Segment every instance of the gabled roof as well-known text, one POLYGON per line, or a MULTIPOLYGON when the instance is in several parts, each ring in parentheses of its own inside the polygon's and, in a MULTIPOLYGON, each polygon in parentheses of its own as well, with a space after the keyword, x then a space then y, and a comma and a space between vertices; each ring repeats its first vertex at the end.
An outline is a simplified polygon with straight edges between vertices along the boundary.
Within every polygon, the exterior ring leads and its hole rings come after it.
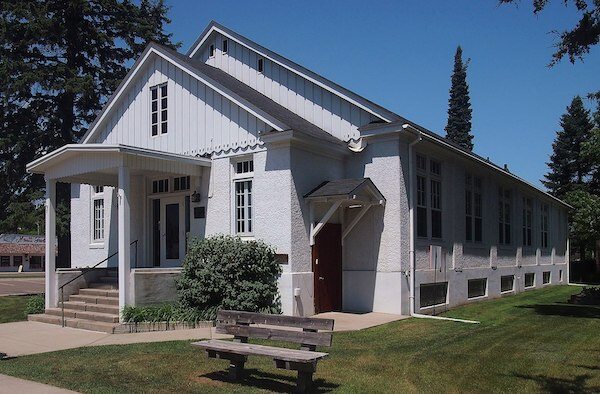
POLYGON ((188 57, 193 57, 213 31, 219 32, 221 34, 258 53, 262 56, 295 73, 338 96, 350 102, 368 112, 387 122, 398 120, 401 117, 393 112, 351 91, 328 79, 284 57, 268 49, 232 30, 212 20, 187 52, 188 57))
POLYGON ((174 50, 155 43, 150 43, 111 97, 101 112, 90 126, 88 131, 82 139, 82 143, 88 143, 97 132, 97 127, 107 115, 114 104, 125 91, 145 62, 151 54, 155 54, 183 69, 198 80, 210 87, 271 126, 276 131, 281 131, 293 129, 323 141, 339 144, 343 143, 325 131, 265 96, 221 70, 181 54, 174 50))
POLYGON ((303 198, 308 199, 339 198, 351 199, 355 195, 367 190, 369 194, 371 194, 373 198, 379 201, 384 201, 386 200, 370 178, 357 178, 355 179, 342 179, 327 181, 323 182, 314 189, 306 194, 303 198))

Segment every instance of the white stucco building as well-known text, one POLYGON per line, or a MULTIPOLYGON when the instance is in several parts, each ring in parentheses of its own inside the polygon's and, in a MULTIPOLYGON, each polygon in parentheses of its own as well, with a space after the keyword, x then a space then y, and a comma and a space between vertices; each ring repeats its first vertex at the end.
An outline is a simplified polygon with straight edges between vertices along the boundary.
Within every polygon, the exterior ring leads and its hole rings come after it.
POLYGON ((471 300, 496 297, 546 285, 567 283, 567 205, 486 159, 462 149, 435 134, 216 23, 211 23, 185 55, 155 44, 148 46, 79 144, 65 146, 28 164, 28 172, 44 174, 47 188, 46 240, 55 236, 55 183, 68 181, 72 186, 72 269, 55 271, 54 242, 46 245, 46 307, 57 307, 61 280, 118 252, 98 267, 117 270, 119 305, 150 303, 173 297, 173 283, 185 254, 185 241, 188 236, 204 237, 221 233, 260 239, 276 247, 284 271, 279 283, 284 314, 307 315, 329 310, 372 311, 402 314, 435 312, 471 300))

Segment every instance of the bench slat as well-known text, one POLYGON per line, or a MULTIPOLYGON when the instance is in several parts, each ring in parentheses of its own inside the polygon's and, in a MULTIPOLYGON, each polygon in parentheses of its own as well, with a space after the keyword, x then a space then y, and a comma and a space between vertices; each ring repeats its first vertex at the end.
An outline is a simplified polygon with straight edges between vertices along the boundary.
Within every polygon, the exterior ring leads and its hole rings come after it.
POLYGON ((228 325, 220 325, 215 328, 217 333, 233 335, 235 336, 291 342, 308 345, 325 346, 331 346, 333 333, 329 332, 316 332, 298 331, 284 330, 272 328, 250 326, 228 325))
POLYGON ((247 356, 248 355, 257 355, 271 357, 275 359, 292 362, 305 363, 315 362, 321 359, 328 357, 328 353, 290 349, 260 345, 234 342, 219 340, 204 340, 206 341, 194 342, 192 345, 208 350, 219 352, 224 352, 247 356))
POLYGON ((278 315, 269 315, 250 312, 222 310, 218 312, 217 320, 222 321, 226 324, 235 324, 239 323, 248 324, 262 324, 266 325, 291 327, 314 330, 323 330, 332 331, 334 326, 334 319, 328 319, 301 317, 278 315))

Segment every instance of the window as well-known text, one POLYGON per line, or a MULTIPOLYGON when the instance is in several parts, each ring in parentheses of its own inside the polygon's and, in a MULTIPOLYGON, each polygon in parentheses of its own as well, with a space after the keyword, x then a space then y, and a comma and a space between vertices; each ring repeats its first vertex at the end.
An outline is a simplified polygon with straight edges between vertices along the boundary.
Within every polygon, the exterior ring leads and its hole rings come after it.
POLYGON ((416 157, 418 174, 416 180, 417 202, 417 236, 420 237, 442 238, 442 202, 441 163, 435 160, 429 160, 429 172, 427 172, 427 167, 428 161, 424 156, 418 155, 416 157), (431 233, 427 232, 429 224, 431 227, 431 233))
POLYGON ((522 234, 522 242, 523 246, 531 246, 532 244, 532 202, 531 198, 523 198, 523 208, 522 213, 523 211, 522 234))
POLYGON ((178 177, 174 178, 173 191, 178 191, 189 190, 190 188, 190 176, 185 176, 181 177, 178 177))
POLYGON ((30 261, 29 265, 30 269, 42 269, 44 264, 44 257, 42 256, 30 256, 30 261))
POLYGON ((549 284, 551 279, 551 273, 550 271, 546 271, 544 272, 543 273, 543 284, 549 284))
POLYGON ((448 282, 442 282, 438 283, 420 284, 420 307, 422 308, 431 306, 444 304, 446 303, 448 287, 448 282))
POLYGON ((104 190, 103 186, 94 186, 92 190, 92 243, 104 242, 104 190))
POLYGON ((248 235, 252 233, 252 190, 253 160, 246 160, 235 163, 235 178, 234 182, 235 196, 235 230, 236 234, 244 235, 248 235))
POLYGON ((13 256, 13 266, 17 267, 23 264, 23 256, 13 256))
POLYGON ((487 292, 487 278, 479 278, 477 279, 472 279, 468 280, 468 298, 473 298, 486 296, 487 292))
POLYGON ((228 49, 228 40, 226 39, 225 38, 222 42, 222 50, 223 54, 227 53, 228 49))
POLYGON ((262 73, 264 69, 264 59, 262 58, 258 58, 258 62, 257 67, 259 73, 262 73))
POLYGON ((10 256, 0 256, 0 267, 10 267, 10 256))
POLYGON ((465 217, 466 241, 482 242, 482 183, 481 178, 475 177, 467 173, 465 181, 465 217))
POLYGON ((511 244, 511 191, 502 187, 499 188, 498 200, 499 212, 498 220, 499 225, 498 229, 499 233, 499 238, 498 240, 499 244, 511 244))
POLYGON ((152 136, 157 136, 159 133, 159 127, 161 135, 167 133, 167 84, 163 84, 154 86, 150 88, 151 92, 151 132, 152 136))
POLYGON ((525 273, 525 288, 530 288, 535 286, 535 273, 525 273))
POLYGON ((509 292, 514 290, 514 275, 508 275, 504 276, 501 276, 501 292, 509 292))
POLYGON ((561 270, 563 269, 559 270, 559 281, 562 282, 563 280, 563 270, 561 270))
POLYGON ((159 180, 154 180, 152 183, 152 193, 156 194, 157 193, 165 193, 169 192, 169 179, 161 179, 159 180))
POLYGON ((549 216, 549 208, 548 204, 542 204, 541 207, 541 219, 540 223, 541 229, 541 247, 543 248, 547 248, 548 246, 548 238, 549 216))
POLYGON ((213 57, 215 53, 215 45, 213 44, 212 43, 209 47, 209 57, 213 57))

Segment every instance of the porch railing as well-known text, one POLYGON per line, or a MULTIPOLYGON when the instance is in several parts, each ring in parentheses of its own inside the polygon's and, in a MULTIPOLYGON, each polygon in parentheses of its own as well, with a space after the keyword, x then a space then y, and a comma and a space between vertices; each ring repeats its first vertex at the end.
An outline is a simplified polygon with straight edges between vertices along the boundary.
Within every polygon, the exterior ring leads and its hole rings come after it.
MULTIPOLYGON (((64 287, 79 278, 85 274, 87 270, 93 269, 97 267, 101 264, 107 261, 118 254, 118 250, 104 259, 95 264, 94 266, 85 268, 81 273, 59 287, 61 295, 61 315, 62 327, 65 327, 64 304, 64 287)), ((138 267, 137 266, 137 250, 138 240, 135 240, 130 243, 130 247, 135 244, 135 250, 134 254, 135 258, 134 263, 134 268, 138 267)))

